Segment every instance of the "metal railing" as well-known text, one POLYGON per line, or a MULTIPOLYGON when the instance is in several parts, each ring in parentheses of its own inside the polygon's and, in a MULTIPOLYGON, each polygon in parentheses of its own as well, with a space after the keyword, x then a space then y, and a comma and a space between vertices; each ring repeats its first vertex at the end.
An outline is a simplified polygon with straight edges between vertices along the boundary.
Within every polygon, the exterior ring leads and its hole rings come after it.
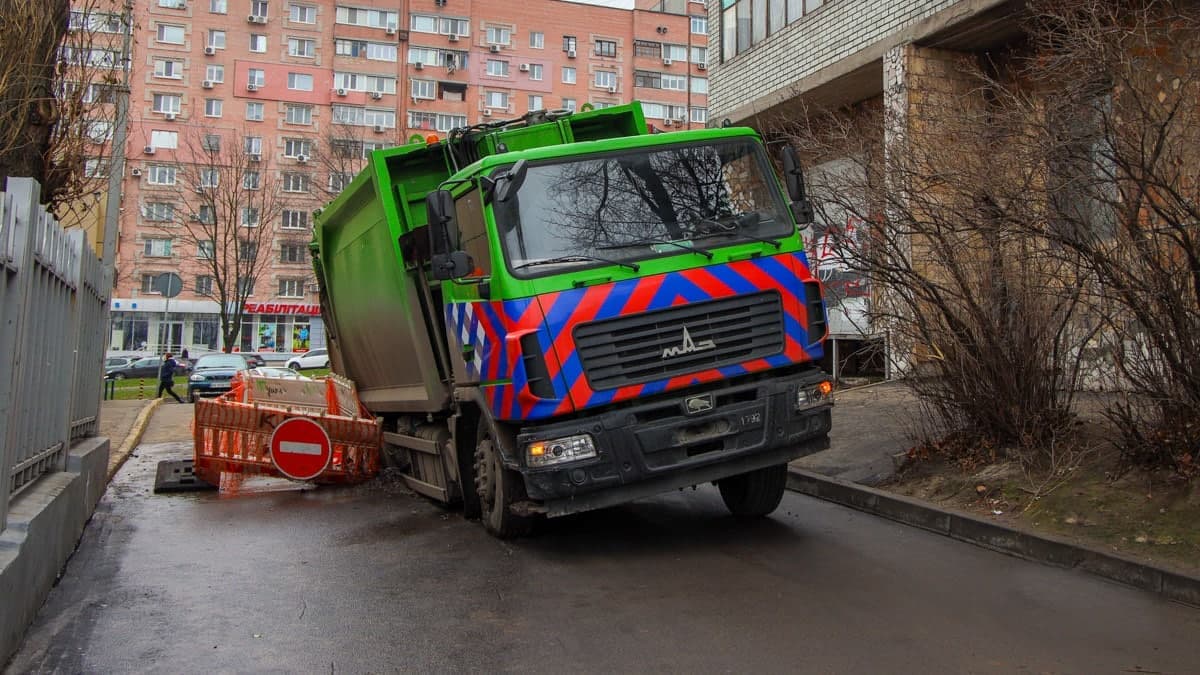
POLYGON ((0 193, 0 532, 5 528, 10 501, 44 474, 65 469, 67 452, 72 440, 96 434, 100 403, 106 331, 105 318, 112 283, 81 230, 65 230, 39 205, 40 187, 32 178, 9 178, 5 191, 0 193))

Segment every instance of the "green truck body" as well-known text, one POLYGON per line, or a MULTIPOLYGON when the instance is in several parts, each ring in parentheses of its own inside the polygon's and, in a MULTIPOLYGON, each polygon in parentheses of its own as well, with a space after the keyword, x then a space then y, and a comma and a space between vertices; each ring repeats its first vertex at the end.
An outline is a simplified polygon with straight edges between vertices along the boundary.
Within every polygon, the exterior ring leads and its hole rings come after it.
POLYGON ((364 406, 385 419, 385 456, 419 493, 462 506, 499 537, 523 534, 538 515, 563 516, 712 480, 735 515, 765 515, 778 505, 789 459, 827 447, 830 416, 829 386, 818 367, 827 328, 820 287, 809 271, 797 223, 810 213, 794 155, 784 157, 789 204, 755 132, 741 127, 650 135, 638 104, 578 113, 532 113, 524 118, 455 130, 448 138, 373 152, 367 167, 316 218, 312 248, 333 369, 355 380, 364 406))

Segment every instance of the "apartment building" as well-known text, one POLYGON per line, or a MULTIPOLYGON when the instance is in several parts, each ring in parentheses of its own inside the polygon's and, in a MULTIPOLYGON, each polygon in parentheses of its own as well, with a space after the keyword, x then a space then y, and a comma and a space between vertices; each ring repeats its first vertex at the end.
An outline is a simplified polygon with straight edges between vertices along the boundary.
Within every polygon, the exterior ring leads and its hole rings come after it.
POLYGON ((251 249, 260 254, 269 248, 270 265, 253 286, 238 350, 297 352, 323 345, 324 336, 307 248, 313 211, 329 200, 362 166, 367 153, 471 124, 514 118, 534 110, 599 108, 641 99, 649 123, 666 131, 702 127, 707 123, 708 25, 704 3, 682 0, 616 0, 618 6, 549 0, 515 3, 492 0, 414 0, 401 4, 369 0, 138 0, 135 11, 129 123, 118 251, 118 282, 113 303, 113 349, 216 349, 222 347, 212 278, 203 268, 212 245, 190 240, 177 229, 186 218, 204 222, 215 192, 234 188, 278 193, 282 199, 261 198, 241 210, 242 225, 262 235, 251 249), (166 299, 156 281, 166 272, 180 275, 184 291, 166 299), (216 155, 236 155, 234 177, 204 166, 216 155))
MULTIPOLYGON (((716 56, 710 62, 711 92, 708 101, 710 119, 754 126, 769 136, 779 124, 813 109, 884 109, 888 119, 919 123, 923 96, 910 93, 930 86, 941 91, 956 59, 1004 45, 1020 33, 1015 18, 1019 4, 1004 0, 713 0, 710 4, 710 48, 716 56)), ((832 371, 882 368, 878 349, 869 348, 884 339, 870 324, 866 311, 871 291, 866 279, 849 268, 844 254, 832 243, 831 228, 849 232, 866 225, 848 216, 841 222, 817 222, 806 232, 810 261, 826 286, 831 332, 826 368, 832 371), (870 354, 872 363, 862 363, 862 354, 870 354)), ((851 171, 856 163, 835 156, 807 169, 810 175, 851 171)))

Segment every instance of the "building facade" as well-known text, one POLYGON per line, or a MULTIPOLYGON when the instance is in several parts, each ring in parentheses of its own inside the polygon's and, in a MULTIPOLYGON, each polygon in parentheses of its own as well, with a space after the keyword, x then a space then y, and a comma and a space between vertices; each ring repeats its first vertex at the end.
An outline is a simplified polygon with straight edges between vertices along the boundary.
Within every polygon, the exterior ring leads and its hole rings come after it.
MULTIPOLYGON (((710 119, 754 126, 767 133, 815 110, 884 111, 870 119, 898 121, 901 126, 921 116, 922 102, 929 100, 927 92, 944 88, 958 58, 1004 45, 1019 34, 1016 3, 1004 0, 713 0, 710 4, 711 93, 708 100, 710 119)), ((882 371, 895 357, 881 358, 886 348, 884 336, 869 323, 867 308, 872 292, 865 278, 853 270, 828 234, 835 229, 852 236, 865 225, 855 217, 828 208, 807 231, 810 264, 825 284, 831 334, 826 367, 837 376, 843 370, 882 371)), ((843 157, 826 157, 806 170, 810 176, 854 170, 862 164, 843 157)), ((888 130, 880 129, 881 155, 888 154, 888 130)))
POLYGON ((534 110, 599 108, 640 99, 650 125, 666 130, 704 127, 708 118, 708 23, 704 4, 685 0, 639 0, 615 7, 556 0, 535 0, 515 5, 497 0, 414 0, 401 4, 371 0, 139 0, 135 5, 129 112, 112 331, 112 349, 157 351, 223 349, 213 277, 204 265, 213 245, 184 234, 187 219, 204 222, 216 191, 277 189, 285 199, 270 206, 244 207, 241 225, 260 233, 254 250, 268 261, 253 283, 237 350, 297 352, 325 344, 308 250, 313 211, 331 199, 363 165, 368 152, 471 124, 517 117, 534 110), (234 178, 204 168, 204 158, 232 152, 238 156, 234 178), (182 292, 167 298, 160 280, 173 273, 182 280, 182 292))

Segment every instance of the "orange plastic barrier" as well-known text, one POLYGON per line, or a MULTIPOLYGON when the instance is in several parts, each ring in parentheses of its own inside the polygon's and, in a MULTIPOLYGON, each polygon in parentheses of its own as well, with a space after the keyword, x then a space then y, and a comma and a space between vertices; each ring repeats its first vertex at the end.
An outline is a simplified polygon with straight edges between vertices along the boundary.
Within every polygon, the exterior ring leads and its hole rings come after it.
POLYGON ((214 400, 198 400, 195 405, 193 433, 194 437, 194 471, 197 476, 214 485, 221 485, 221 474, 266 475, 284 477, 271 459, 270 440, 274 429, 286 420, 298 417, 305 417, 319 424, 328 435, 332 452, 330 465, 313 481, 319 483, 356 483, 370 478, 379 472, 382 425, 361 407, 351 385, 329 381, 326 385, 327 403, 333 410, 318 411, 310 408, 280 407, 261 402, 245 402, 248 390, 246 383, 237 378, 230 392, 214 400), (348 400, 352 400, 360 415, 352 417, 338 413, 348 408, 348 400))

